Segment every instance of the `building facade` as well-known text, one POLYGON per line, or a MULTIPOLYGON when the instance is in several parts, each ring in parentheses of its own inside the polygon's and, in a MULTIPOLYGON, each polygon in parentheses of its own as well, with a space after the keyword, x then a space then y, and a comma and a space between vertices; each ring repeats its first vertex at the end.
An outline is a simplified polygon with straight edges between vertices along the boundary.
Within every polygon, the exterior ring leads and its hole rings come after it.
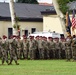
MULTIPOLYGON (((24 35, 28 36, 29 34, 34 32, 37 31, 43 31, 43 23, 41 22, 19 22, 20 28, 20 35, 19 33, 20 36, 24 35)), ((12 32, 13 28, 11 22, 12 21, 0 21, 0 26, 1 24, 0 29, 0 36, 6 35, 9 39, 12 34, 13 36, 13 30, 12 32)))
MULTIPOLYGON (((49 6, 34 4, 17 3, 14 4, 15 8, 16 17, 17 17, 19 18, 18 23, 20 26, 20 36, 24 35, 28 36, 29 34, 34 32, 37 31, 49 31, 58 33, 63 34, 63 32, 61 24, 59 19, 54 8, 54 6, 49 6)), ((13 31, 12 27, 13 29, 11 22, 11 18, 9 4, 7 3, 0 3, 0 36, 6 35, 8 38, 12 35, 13 35, 13 32, 12 29, 13 31)), ((76 1, 74 2, 73 2, 67 5, 71 8, 70 9, 71 11, 73 7, 76 3, 76 1)))
MULTIPOLYGON (((35 4, 30 4, 20 3, 16 3, 14 4, 15 8, 16 18, 17 16, 19 20, 18 21, 18 25, 20 25, 20 30, 19 34, 20 36, 24 35, 28 36, 29 34, 34 32, 37 31, 43 31, 43 16, 41 15, 41 11, 43 11, 50 8, 50 6, 46 6, 35 4)), ((0 26, 1 24, 0 29, 0 36, 6 35, 8 38, 12 35, 13 35, 13 28, 11 22, 11 17, 10 13, 9 4, 7 3, 0 3, 0 26)))

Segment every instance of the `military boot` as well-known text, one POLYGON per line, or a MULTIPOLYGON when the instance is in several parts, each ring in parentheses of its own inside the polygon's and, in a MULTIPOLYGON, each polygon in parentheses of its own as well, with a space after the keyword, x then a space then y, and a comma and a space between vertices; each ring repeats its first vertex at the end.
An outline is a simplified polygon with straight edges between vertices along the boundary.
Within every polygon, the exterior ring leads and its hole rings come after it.
POLYGON ((6 62, 9 66, 9 62, 7 61, 6 62))
POLYGON ((18 65, 20 64, 16 62, 18 61, 15 61, 16 65, 18 65))
POLYGON ((2 59, 2 64, 3 66, 4 62, 2 59))
POLYGON ((12 65, 11 61, 9 64, 8 62, 8 65, 12 65))

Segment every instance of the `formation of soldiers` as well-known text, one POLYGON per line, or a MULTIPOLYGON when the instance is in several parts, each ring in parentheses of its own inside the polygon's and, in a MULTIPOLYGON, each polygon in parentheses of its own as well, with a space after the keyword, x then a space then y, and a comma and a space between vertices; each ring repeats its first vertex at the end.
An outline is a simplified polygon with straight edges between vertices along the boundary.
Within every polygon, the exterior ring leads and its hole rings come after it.
POLYGON ((2 63, 3 65, 5 60, 6 61, 8 65, 12 64, 13 59, 18 66, 20 64, 16 61, 19 59, 32 59, 30 60, 39 59, 67 59, 67 61, 70 61, 70 59, 73 59, 73 61, 76 61, 76 38, 75 34, 72 38, 70 35, 65 39, 64 37, 60 39, 59 38, 55 38, 49 37, 48 38, 40 36, 35 37, 33 36, 29 36, 29 38, 28 38, 24 35, 23 34, 23 39, 21 40, 22 39, 18 36, 14 36, 16 35, 12 36, 10 40, 8 40, 6 36, 3 36, 3 40, 1 37, 0 40, 0 58, 2 59, 2 63))

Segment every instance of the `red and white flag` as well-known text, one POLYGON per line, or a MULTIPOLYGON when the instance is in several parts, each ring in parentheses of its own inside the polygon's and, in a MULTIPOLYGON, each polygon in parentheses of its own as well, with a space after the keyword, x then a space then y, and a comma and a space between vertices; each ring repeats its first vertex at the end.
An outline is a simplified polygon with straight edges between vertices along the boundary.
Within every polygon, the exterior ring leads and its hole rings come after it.
POLYGON ((75 15, 75 11, 73 10, 72 22, 72 29, 74 30, 76 27, 76 20, 75 15))

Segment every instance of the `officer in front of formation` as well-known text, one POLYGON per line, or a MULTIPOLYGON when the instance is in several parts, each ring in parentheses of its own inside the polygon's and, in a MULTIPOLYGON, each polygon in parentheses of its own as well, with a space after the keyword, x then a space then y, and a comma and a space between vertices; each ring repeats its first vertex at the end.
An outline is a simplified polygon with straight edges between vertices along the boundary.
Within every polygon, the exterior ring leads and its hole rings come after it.
POLYGON ((14 35, 10 38, 12 38, 12 40, 9 45, 10 51, 9 55, 10 53, 10 60, 9 65, 11 65, 13 60, 15 61, 16 65, 20 65, 19 64, 17 61, 17 43, 16 36, 14 35))

